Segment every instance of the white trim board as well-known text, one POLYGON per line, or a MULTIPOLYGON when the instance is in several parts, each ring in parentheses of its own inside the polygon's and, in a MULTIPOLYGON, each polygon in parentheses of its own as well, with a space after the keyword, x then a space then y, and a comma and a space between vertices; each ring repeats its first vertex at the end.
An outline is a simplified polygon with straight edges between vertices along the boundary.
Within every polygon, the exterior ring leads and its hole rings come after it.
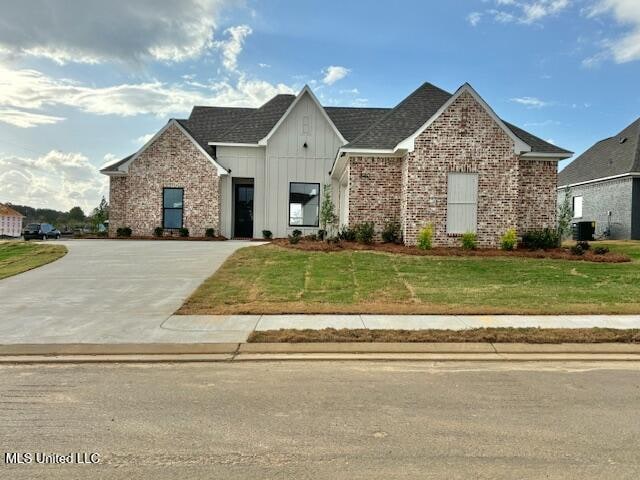
POLYGON ((308 85, 306 84, 284 113, 266 136, 258 142, 259 147, 266 145, 269 139, 277 130, 287 117, 293 110, 305 93, 309 94, 312 100, 316 105, 325 119, 329 124, 342 143, 344 145, 348 143, 326 112, 324 108, 320 103, 315 95, 308 85))
POLYGON ((622 178, 629 177, 635 178, 640 177, 640 172, 631 172, 622 174, 605 177, 603 177, 576 183, 562 185, 557 187, 557 190, 559 190, 587 184, 594 183, 622 178))
MULTIPOLYGON (((207 153, 202 147, 189 133, 176 119, 172 119, 161 129, 140 149, 128 160, 117 168, 124 175, 128 170, 130 164, 134 161, 150 146, 172 125, 176 125, 179 129, 196 147, 199 151, 209 159, 216 168, 218 175, 227 175, 228 171, 207 153)), ((111 172, 117 175, 117 172, 111 172)))

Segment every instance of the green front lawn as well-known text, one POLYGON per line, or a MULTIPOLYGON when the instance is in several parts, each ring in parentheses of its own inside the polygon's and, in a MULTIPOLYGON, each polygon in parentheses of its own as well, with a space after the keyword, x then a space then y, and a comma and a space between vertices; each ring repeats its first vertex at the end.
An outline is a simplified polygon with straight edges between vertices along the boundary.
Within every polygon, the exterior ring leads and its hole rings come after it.
MULTIPOLYGON (((186 301, 178 313, 188 314, 299 313, 444 313, 471 314, 640 313, 640 262, 620 263, 593 263, 581 261, 546 260, 512 257, 427 257, 391 254, 368 251, 311 252, 266 245, 245 248, 238 251, 186 301)), ((640 258, 640 242, 607 242, 612 251, 623 251, 636 259, 640 258)))
POLYGON ((63 245, 55 244, 41 244, 18 241, 9 241, 5 242, 0 242, 0 279, 24 272, 51 262, 63 256, 67 253, 67 249, 63 245))

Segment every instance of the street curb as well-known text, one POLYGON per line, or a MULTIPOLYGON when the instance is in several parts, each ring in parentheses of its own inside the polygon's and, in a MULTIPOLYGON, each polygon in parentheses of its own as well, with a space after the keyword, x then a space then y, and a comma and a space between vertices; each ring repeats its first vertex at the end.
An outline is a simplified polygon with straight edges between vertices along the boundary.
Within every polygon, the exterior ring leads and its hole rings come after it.
POLYGON ((440 362, 576 362, 635 362, 640 361, 640 355, 634 354, 574 354, 570 353, 558 354, 539 354, 455 353, 313 353, 271 354, 246 354, 187 354, 169 355, 165 354, 147 355, 30 355, 0 356, 0 365, 41 364, 53 365, 58 364, 99 364, 174 363, 210 363, 214 362, 247 363, 300 361, 338 361, 342 362, 361 361, 380 361, 389 362, 393 361, 440 362))

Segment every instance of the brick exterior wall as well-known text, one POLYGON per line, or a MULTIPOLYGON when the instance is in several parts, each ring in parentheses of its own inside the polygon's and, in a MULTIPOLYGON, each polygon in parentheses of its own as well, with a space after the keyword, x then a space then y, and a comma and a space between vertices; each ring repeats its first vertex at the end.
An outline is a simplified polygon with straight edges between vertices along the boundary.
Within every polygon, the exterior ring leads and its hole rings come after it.
POLYGON ((400 221, 401 189, 402 189, 401 174, 402 163, 400 158, 376 157, 354 157, 349 159, 349 195, 348 224, 352 226, 362 222, 374 222, 377 240, 381 240, 380 233, 387 221, 400 221))
POLYGON ((518 159, 513 150, 513 142, 484 109, 469 93, 465 92, 416 139, 414 151, 407 154, 404 160, 407 165, 406 207, 403 227, 406 244, 416 244, 418 230, 428 222, 434 225, 434 245, 445 246, 459 246, 459 237, 448 235, 446 229, 448 172, 478 173, 477 233, 479 247, 497 247, 501 235, 509 228, 517 226, 518 176, 518 159))
POLYGON ((204 236, 206 228, 214 228, 218 233, 220 224, 219 179, 216 168, 208 157, 204 155, 182 131, 175 124, 166 129, 129 167, 128 175, 124 177, 110 177, 110 213, 109 236, 115 236, 117 228, 126 226, 131 227, 134 236, 151 236, 155 227, 162 226, 163 214, 163 187, 184 188, 183 226, 188 228, 191 236, 204 236))
POLYGON ((374 221, 379 229, 386 218, 400 218, 405 244, 416 245, 419 229, 431 222, 434 226, 434 246, 460 246, 460 237, 447 234, 447 194, 448 172, 478 173, 477 235, 479 247, 497 247, 501 237, 508 228, 527 229, 553 225, 555 221, 556 162, 520 159, 514 152, 513 141, 470 94, 465 92, 416 139, 414 151, 407 154, 401 159, 358 157, 350 158, 349 191, 349 225, 364 221, 374 221))
POLYGON ((557 172, 557 161, 533 160, 521 158, 519 162, 519 190, 518 213, 518 230, 520 234, 529 230, 544 227, 552 227, 556 226, 557 172))

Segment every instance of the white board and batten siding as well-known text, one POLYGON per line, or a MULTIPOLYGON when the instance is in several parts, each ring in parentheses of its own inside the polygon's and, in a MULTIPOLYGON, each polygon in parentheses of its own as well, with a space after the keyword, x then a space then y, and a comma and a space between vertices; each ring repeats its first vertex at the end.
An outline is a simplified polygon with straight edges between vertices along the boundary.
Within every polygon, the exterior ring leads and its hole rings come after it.
POLYGON ((478 173, 448 173, 447 202, 447 233, 452 234, 462 234, 468 232, 476 232, 477 226, 478 173))
POLYGON ((217 160, 224 167, 231 170, 231 174, 220 177, 221 234, 228 238, 233 237, 233 178, 249 178, 254 179, 254 237, 261 238, 264 226, 265 170, 265 147, 226 147, 218 146, 217 151, 217 160))
POLYGON ((305 234, 317 232, 318 227, 305 227, 289 226, 289 186, 291 182, 314 183, 320 184, 320 206, 324 186, 330 181, 329 175, 336 153, 342 144, 332 127, 311 97, 305 93, 269 139, 266 146, 252 147, 217 146, 217 160, 224 167, 231 170, 230 175, 221 177, 221 234, 229 238, 233 236, 233 178, 252 178, 254 182, 254 237, 261 238, 263 230, 271 230, 274 237, 285 237, 297 228, 305 234))
POLYGON ((305 93, 269 140, 266 147, 264 221, 265 228, 271 230, 275 237, 285 237, 295 229, 299 229, 305 234, 316 232, 318 228, 289 226, 289 186, 291 182, 320 183, 320 205, 324 186, 330 181, 329 175, 336 153, 342 144, 332 127, 311 97, 305 93))

